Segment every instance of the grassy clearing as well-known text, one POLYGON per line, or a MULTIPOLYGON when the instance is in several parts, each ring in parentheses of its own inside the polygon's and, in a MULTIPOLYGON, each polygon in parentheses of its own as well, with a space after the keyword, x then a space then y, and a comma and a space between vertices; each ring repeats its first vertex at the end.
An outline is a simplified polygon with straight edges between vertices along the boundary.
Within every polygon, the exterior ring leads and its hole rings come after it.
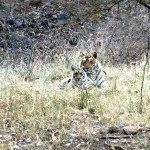
POLYGON ((14 132, 21 138, 26 138, 28 135, 21 133, 27 130, 31 131, 30 137, 33 139, 38 140, 36 135, 39 128, 40 132, 37 133, 44 139, 51 137, 45 132, 44 134, 44 129, 51 129, 51 135, 53 142, 59 142, 65 133, 75 131, 82 136, 89 136, 94 133, 94 128, 90 123, 92 119, 91 114, 93 114, 99 121, 101 126, 111 126, 115 124, 147 126, 150 124, 150 76, 146 76, 145 78, 143 94, 143 114, 139 114, 140 100, 140 90, 142 78, 142 73, 143 63, 135 68, 123 66, 118 68, 110 67, 104 67, 107 73, 111 84, 110 88, 106 90, 99 89, 95 87, 88 90, 88 96, 84 93, 75 91, 72 89, 67 90, 65 89, 58 89, 57 86, 59 80, 69 75, 71 69, 60 63, 54 64, 44 65, 39 66, 38 69, 34 69, 33 74, 38 76, 40 78, 30 81, 25 81, 21 75, 10 68, 4 69, 0 68, 0 123, 1 131, 14 132))

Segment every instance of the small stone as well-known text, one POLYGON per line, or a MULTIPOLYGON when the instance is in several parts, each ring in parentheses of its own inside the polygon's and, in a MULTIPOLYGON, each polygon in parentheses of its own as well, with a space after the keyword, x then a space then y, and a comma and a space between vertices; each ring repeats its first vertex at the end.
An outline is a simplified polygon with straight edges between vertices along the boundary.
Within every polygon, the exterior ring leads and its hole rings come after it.
POLYGON ((136 126, 126 126, 122 128, 124 129, 123 130, 125 134, 130 135, 134 135, 138 133, 140 129, 140 127, 136 126))
POLYGON ((54 47, 53 43, 52 45, 51 43, 49 46, 50 49, 53 49, 54 47))
POLYGON ((118 128, 113 126, 114 127, 110 127, 108 130, 108 133, 115 133, 119 131, 118 128))
POLYGON ((82 142, 79 144, 84 145, 85 145, 85 142, 82 142))
POLYGON ((71 144, 72 143, 69 143, 65 144, 65 146, 69 147, 71 144))
POLYGON ((27 142, 25 143, 31 143, 33 141, 29 138, 28 137, 25 141, 27 142))
POLYGON ((43 146, 43 143, 41 142, 37 142, 36 145, 38 147, 43 146))
POLYGON ((53 20, 54 19, 58 19, 57 15, 52 15, 53 20))
POLYGON ((14 132, 10 134, 12 135, 10 136, 15 136, 17 134, 14 132))
POLYGON ((123 126, 119 125, 114 125, 116 126, 113 126, 108 129, 108 133, 116 133, 120 131, 122 131, 123 126))
POLYGON ((78 134, 73 133, 68 134, 72 137, 76 137, 77 135, 78 134))
POLYGON ((20 138, 19 142, 23 142, 22 138, 21 140, 20 138))
POLYGON ((118 143, 118 141, 116 140, 114 140, 110 142, 114 143, 118 143))
POLYGON ((127 140, 123 140, 120 142, 124 143, 127 143, 127 140))
POLYGON ((21 148, 17 145, 15 145, 13 146, 12 147, 13 150, 17 149, 17 150, 21 148))

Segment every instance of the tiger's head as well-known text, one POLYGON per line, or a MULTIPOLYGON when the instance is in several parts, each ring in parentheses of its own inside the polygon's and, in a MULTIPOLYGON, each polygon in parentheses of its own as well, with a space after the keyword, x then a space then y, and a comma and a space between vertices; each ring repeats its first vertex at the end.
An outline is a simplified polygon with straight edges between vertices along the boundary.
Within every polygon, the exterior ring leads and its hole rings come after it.
POLYGON ((93 69, 93 68, 98 67, 99 67, 100 64, 99 63, 97 59, 97 53, 95 52, 91 54, 87 53, 88 54, 81 54, 81 61, 80 65, 83 70, 88 74, 86 75, 90 75, 92 73, 93 69))
POLYGON ((87 77, 85 71, 81 68, 73 66, 71 68, 73 72, 72 77, 74 81, 80 84, 85 81, 87 77))
POLYGON ((86 89, 89 84, 87 75, 83 69, 79 67, 72 66, 71 68, 73 72, 72 75, 72 84, 71 84, 74 89, 86 89))

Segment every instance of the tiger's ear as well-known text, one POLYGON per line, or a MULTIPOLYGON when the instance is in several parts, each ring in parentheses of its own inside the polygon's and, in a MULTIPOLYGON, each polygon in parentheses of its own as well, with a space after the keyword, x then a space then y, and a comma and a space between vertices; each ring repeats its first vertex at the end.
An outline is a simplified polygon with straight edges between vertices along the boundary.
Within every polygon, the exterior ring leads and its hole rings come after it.
POLYGON ((93 55, 94 58, 97 59, 97 52, 94 52, 93 55))
POLYGON ((72 72, 73 71, 75 70, 75 66, 72 65, 71 68, 72 72))
POLYGON ((85 54, 82 52, 80 52, 80 57, 83 57, 85 54))

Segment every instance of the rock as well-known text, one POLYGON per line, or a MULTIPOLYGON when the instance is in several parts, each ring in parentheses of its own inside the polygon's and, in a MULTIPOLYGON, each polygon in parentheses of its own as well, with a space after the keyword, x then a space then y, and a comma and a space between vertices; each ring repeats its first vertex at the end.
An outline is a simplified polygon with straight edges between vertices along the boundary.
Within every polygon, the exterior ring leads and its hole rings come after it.
POLYGON ((49 46, 50 49, 53 49, 54 47, 53 43, 52 45, 51 43, 49 46))
POLYGON ((31 143, 32 141, 32 139, 28 138, 24 140, 27 142, 25 143, 31 143))
POLYGON ((11 149, 16 150, 21 149, 18 145, 15 145, 11 147, 13 148, 11 149))
POLYGON ((134 135, 138 133, 141 128, 142 127, 134 126, 127 126, 123 127, 123 130, 125 134, 130 135, 134 135))
POLYGON ((65 144, 65 146, 69 147, 71 144, 72 143, 69 143, 65 144))
POLYGON ((117 142, 119 141, 115 140, 110 141, 115 144, 115 143, 119 143, 117 142))
POLYGON ((77 134, 73 133, 69 133, 69 136, 73 137, 77 137, 77 134))
POLYGON ((14 132, 10 134, 12 135, 10 136, 15 136, 17 134, 14 132))
POLYGON ((124 140, 122 140, 121 143, 125 143, 123 144, 127 143, 127 140, 126 139, 124 140))
POLYGON ((56 20, 57 18, 58 20, 58 16, 56 15, 52 15, 52 19, 56 20))
POLYGON ((115 133, 121 131, 123 127, 120 125, 117 125, 113 126, 108 129, 108 133, 115 133))
POLYGON ((43 142, 40 141, 36 143, 36 146, 39 147, 43 146, 43 142))
POLYGON ((21 139, 17 141, 21 142, 19 143, 21 143, 25 140, 21 139))

